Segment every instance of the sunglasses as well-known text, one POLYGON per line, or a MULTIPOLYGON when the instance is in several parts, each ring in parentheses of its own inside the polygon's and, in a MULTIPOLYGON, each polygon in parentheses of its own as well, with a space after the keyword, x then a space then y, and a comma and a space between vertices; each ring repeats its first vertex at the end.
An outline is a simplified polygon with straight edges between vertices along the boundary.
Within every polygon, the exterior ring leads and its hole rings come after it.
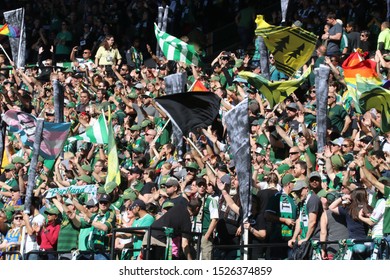
POLYGON ((22 216, 18 216, 13 219, 17 220, 22 220, 24 218, 22 216))
POLYGON ((328 99, 335 98, 334 96, 328 96, 328 99))
POLYGON ((349 145, 343 144, 342 143, 342 147, 349 147, 349 145))
POLYGON ((100 203, 99 201, 99 204, 106 205, 109 203, 105 201, 101 201, 100 203))
POLYGON ((299 154, 299 152, 291 152, 288 154, 292 155, 299 154))

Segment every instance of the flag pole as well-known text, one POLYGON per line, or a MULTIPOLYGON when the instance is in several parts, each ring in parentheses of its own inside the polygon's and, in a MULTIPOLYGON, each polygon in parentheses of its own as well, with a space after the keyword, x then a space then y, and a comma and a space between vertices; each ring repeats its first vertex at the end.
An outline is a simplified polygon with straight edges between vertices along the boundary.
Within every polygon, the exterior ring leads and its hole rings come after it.
POLYGON ((158 130, 155 137, 152 141, 151 144, 153 143, 154 144, 161 135, 164 130, 170 121, 170 119, 168 119, 164 126, 160 129, 158 129, 158 130))
MULTIPOLYGON (((185 138, 187 137, 183 136, 184 139, 189 142, 198 153, 201 157, 201 158, 205 158, 204 157, 197 147, 196 146, 192 141, 190 138, 185 138)), ((211 169, 215 176, 217 173, 213 167, 212 167, 210 163, 206 161, 206 165, 211 169)))
POLYGON ((1 43, 0 46, 4 53, 7 57, 10 62, 13 60, 9 57, 8 53, 7 53, 1 43))
POLYGON ((1 167, 3 162, 3 158, 5 147, 5 139, 6 135, 5 124, 2 120, 0 123, 0 174, 2 174, 2 172, 1 167))
POLYGON ((63 123, 64 121, 64 112, 63 114, 64 100, 63 88, 62 86, 57 79, 53 80, 52 81, 53 88, 54 94, 54 98, 55 118, 55 123, 63 123))
POLYGON ((26 192, 24 213, 30 214, 31 203, 33 194, 33 192, 36 182, 36 169, 38 161, 39 152, 41 144, 42 139, 42 135, 44 124, 44 119, 42 118, 38 118, 37 121, 36 125, 35 140, 33 146, 33 154, 31 160, 28 176, 28 183, 26 192))
POLYGON ((25 12, 24 8, 21 8, 21 23, 20 34, 18 48, 18 55, 16 64, 18 68, 21 67, 25 66, 23 64, 22 66, 20 62, 22 59, 22 49, 23 37, 25 33, 25 25, 24 20, 25 12))
POLYGON ((314 69, 315 77, 315 85, 317 94, 316 103, 317 113, 316 117, 317 127, 317 148, 318 152, 322 152, 327 143, 326 144, 327 134, 327 126, 326 122, 327 122, 326 118, 328 111, 327 107, 328 93, 328 77, 330 70, 329 66, 320 65, 319 67, 314 69))

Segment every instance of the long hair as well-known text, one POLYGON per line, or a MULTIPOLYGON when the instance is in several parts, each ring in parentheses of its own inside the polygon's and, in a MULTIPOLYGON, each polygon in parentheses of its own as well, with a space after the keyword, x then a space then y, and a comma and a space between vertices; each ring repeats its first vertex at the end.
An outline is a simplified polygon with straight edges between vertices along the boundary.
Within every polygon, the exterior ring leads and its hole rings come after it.
MULTIPOLYGON (((108 40, 114 37, 114 36, 109 34, 108 36, 107 34, 104 40, 101 44, 101 46, 102 46, 107 50, 109 50, 111 48, 109 44, 108 45, 108 40)), ((116 43, 114 41, 114 45, 113 43, 112 49, 116 49, 117 47, 116 43)))
POLYGON ((348 212, 354 221, 360 221, 359 218, 359 213, 360 209, 363 209, 363 212, 366 214, 372 213, 373 208, 368 204, 367 191, 363 188, 357 188, 351 192, 351 205, 350 203, 348 212))

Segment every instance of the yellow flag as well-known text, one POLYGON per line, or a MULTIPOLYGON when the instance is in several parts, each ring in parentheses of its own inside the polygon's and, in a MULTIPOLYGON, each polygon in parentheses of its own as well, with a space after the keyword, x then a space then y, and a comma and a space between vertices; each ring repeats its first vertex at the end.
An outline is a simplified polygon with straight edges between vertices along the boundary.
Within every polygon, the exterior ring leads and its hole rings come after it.
POLYGON ((1 170, 3 171, 5 166, 9 164, 11 162, 8 160, 7 151, 6 153, 5 148, 3 154, 3 159, 1 165, 1 170))
POLYGON ((299 27, 287 27, 270 25, 264 20, 262 15, 258 15, 255 21, 257 25, 255 32, 256 36, 262 36, 268 49, 274 56, 276 68, 287 75, 291 76, 310 59, 314 51, 317 39, 316 35, 299 27))
POLYGON ((119 186, 121 181, 120 174, 119 166, 117 149, 116 145, 114 132, 112 124, 111 114, 111 110, 109 108, 108 117, 108 170, 105 184, 105 188, 109 182, 114 182, 119 186))
POLYGON ((272 82, 268 80, 262 76, 248 71, 243 71, 239 72, 239 76, 245 79, 261 93, 268 101, 271 108, 272 108, 277 104, 283 102, 287 97, 301 86, 306 80, 312 71, 312 67, 309 67, 303 74, 299 79, 290 80, 284 81, 272 82))

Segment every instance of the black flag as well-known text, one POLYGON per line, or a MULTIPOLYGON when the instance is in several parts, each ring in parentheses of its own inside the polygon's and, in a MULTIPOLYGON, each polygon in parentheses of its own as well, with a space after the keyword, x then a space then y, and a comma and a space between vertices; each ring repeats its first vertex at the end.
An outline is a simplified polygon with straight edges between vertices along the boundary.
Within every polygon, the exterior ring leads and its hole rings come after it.
POLYGON ((212 124, 217 117, 219 112, 221 99, 213 93, 209 92, 186 92, 182 93, 174 94, 159 97, 155 99, 163 109, 169 116, 171 120, 181 131, 183 135, 188 136, 188 133, 197 129, 198 128, 204 128, 212 124))

